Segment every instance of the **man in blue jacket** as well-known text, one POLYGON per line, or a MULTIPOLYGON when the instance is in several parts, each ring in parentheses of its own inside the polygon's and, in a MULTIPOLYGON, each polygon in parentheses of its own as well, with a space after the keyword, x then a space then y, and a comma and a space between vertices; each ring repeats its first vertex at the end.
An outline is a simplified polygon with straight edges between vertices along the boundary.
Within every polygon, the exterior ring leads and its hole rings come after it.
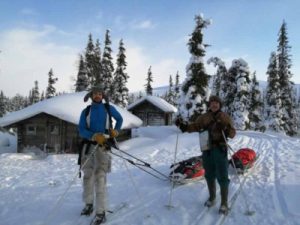
POLYGON ((82 138, 84 138, 84 143, 82 150, 81 165, 83 165, 82 169, 84 173, 83 180, 83 201, 85 202, 85 206, 80 214, 85 215, 90 215, 95 210, 97 219, 99 224, 106 221, 105 213, 106 207, 106 174, 111 171, 111 155, 107 152, 108 148, 105 144, 106 143, 106 139, 105 135, 109 135, 112 139, 119 135, 118 134, 122 125, 123 119, 119 112, 112 106, 106 103, 103 103, 104 95, 103 88, 100 86, 95 86, 84 98, 85 103, 90 97, 92 100, 92 104, 83 110, 80 117, 79 126, 79 133, 82 138), (115 119, 116 123, 114 128, 110 127, 110 117, 115 119), (97 148, 94 154, 90 153, 97 148))

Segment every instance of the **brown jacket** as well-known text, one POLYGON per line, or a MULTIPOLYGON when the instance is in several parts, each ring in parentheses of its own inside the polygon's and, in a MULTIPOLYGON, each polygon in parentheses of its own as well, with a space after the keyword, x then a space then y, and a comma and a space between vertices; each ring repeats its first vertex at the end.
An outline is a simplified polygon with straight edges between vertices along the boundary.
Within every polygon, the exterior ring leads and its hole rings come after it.
POLYGON ((186 130, 188 132, 198 132, 202 130, 207 130, 209 131, 210 141, 211 146, 217 146, 226 145, 226 142, 224 140, 222 132, 223 130, 226 137, 234 138, 233 137, 235 136, 236 132, 231 119, 228 114, 225 113, 221 111, 214 113, 212 111, 208 111, 208 112, 199 116, 194 123, 191 123, 187 125, 186 130))

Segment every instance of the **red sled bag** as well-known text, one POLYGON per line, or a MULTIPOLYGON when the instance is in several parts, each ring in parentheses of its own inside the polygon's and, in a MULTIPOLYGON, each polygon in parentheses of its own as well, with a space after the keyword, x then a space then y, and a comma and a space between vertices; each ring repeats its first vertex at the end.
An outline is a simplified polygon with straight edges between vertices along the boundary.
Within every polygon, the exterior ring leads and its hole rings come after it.
POLYGON ((246 148, 241 148, 243 149, 239 149, 236 153, 233 154, 231 161, 230 159, 230 163, 234 168, 233 162, 235 165, 236 169, 238 169, 238 172, 242 173, 246 170, 252 167, 257 158, 256 152, 252 149, 246 148))
POLYGON ((171 170, 169 176, 172 181, 180 183, 186 183, 200 179, 204 178, 205 171, 202 164, 202 156, 197 156, 175 163, 170 166, 171 170))

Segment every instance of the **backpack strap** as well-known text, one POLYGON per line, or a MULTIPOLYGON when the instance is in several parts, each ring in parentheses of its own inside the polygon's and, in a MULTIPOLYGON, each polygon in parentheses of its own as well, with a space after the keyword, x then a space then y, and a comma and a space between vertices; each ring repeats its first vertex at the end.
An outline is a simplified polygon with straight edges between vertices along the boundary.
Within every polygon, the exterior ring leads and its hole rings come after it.
POLYGON ((85 114, 86 122, 88 129, 90 126, 90 120, 88 119, 89 115, 90 117, 91 105, 88 105, 85 110, 85 114))
POLYGON ((112 129, 113 129, 112 122, 112 118, 109 102, 109 100, 107 96, 105 96, 105 104, 104 105, 106 110, 109 117, 109 128, 112 129))

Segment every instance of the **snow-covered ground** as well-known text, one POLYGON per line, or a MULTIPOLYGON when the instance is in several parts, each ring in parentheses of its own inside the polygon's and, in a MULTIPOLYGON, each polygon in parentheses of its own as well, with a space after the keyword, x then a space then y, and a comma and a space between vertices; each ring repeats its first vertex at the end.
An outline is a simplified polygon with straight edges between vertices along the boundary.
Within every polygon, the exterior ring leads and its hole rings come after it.
MULTIPOLYGON (((59 225, 88 225, 90 217, 79 217, 83 204, 81 200, 82 186, 82 179, 78 179, 77 155, 50 155, 46 157, 37 157, 31 154, 2 153, 0 157, 0 225, 40 225, 44 224, 59 225)), ((242 190, 224 224, 256 224, 265 225, 300 224, 300 153, 299 149, 300 139, 292 138, 273 133, 248 132, 239 132, 235 138, 229 142, 234 151, 244 147, 254 148, 260 155, 255 167, 245 176, 240 176, 240 182, 231 168, 230 171, 230 197, 237 190, 241 182, 245 181, 242 190), (248 209, 256 211, 254 215, 250 217, 244 214, 248 209)), ((113 170, 108 177, 109 209, 113 209, 122 203, 127 203, 127 207, 123 208, 115 214, 109 215, 106 224, 114 224, 139 225, 143 224, 166 225, 216 224, 219 218, 218 209, 220 200, 218 195, 218 204, 205 214, 201 213, 204 209, 203 204, 207 197, 207 190, 204 180, 176 187, 172 192, 170 182, 157 179, 116 157, 113 157, 113 170), (170 203, 174 208, 166 207, 170 203)), ((176 162, 200 154, 199 147, 199 140, 197 134, 183 134, 174 126, 160 127, 140 128, 135 132, 139 137, 120 143, 120 148, 150 163, 152 167, 165 174, 169 174, 169 167, 174 161, 176 139, 178 134, 178 149, 176 162)), ((0 154, 4 148, 0 147, 0 154)))

